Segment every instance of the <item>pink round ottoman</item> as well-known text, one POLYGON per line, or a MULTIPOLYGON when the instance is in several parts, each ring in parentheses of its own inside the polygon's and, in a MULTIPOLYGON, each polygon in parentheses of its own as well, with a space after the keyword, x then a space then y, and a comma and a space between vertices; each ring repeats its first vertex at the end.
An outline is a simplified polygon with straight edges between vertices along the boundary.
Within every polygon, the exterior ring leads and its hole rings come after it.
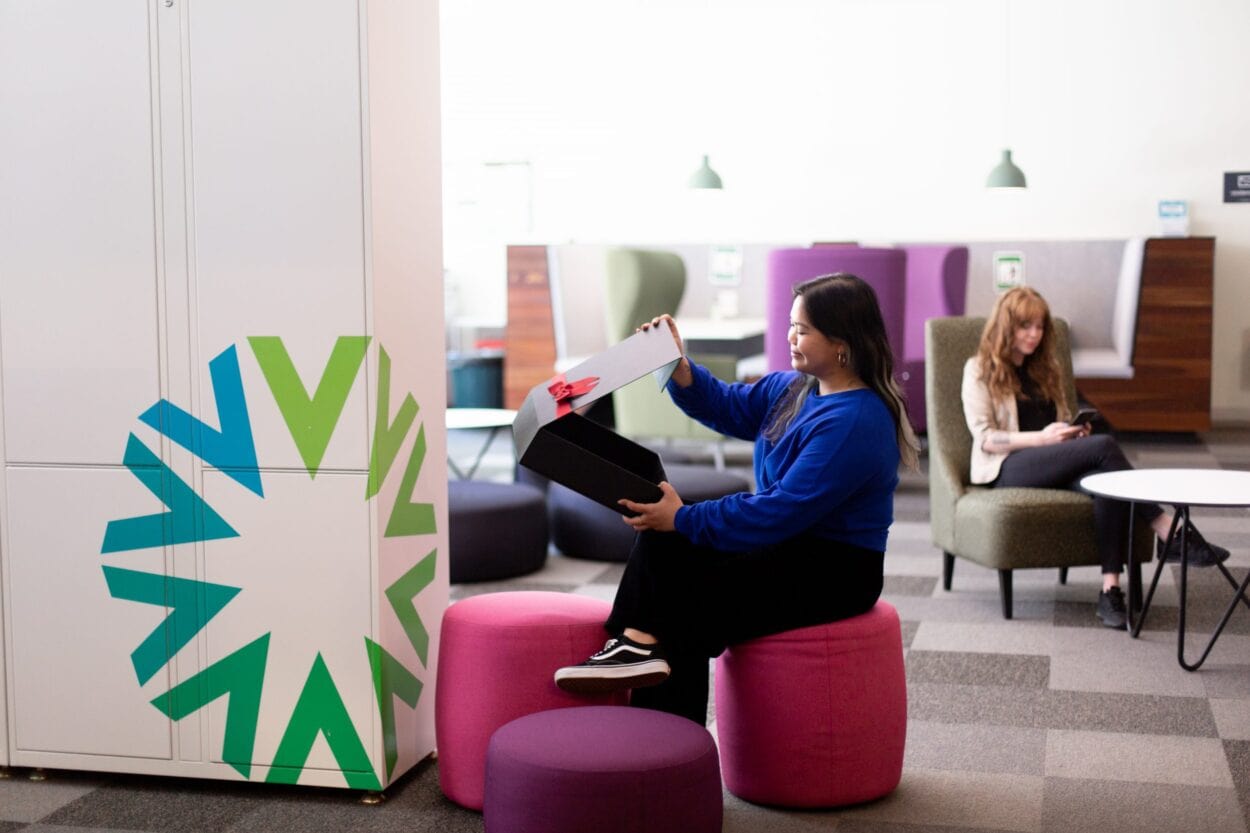
POLYGON ((716 720, 725 786, 736 796, 755 803, 791 807, 831 807, 867 801, 888 794, 900 783, 906 731, 906 689, 900 623, 896 608, 880 600, 868 613, 838 622, 793 630, 732 646, 718 658, 715 676, 716 720))
POLYGON ((545 711, 520 718, 501 727, 491 739, 487 758, 484 833, 721 833, 723 798, 716 745, 706 729, 688 719, 648 709, 608 706, 545 711))
POLYGON ((566 593, 525 591, 475 595, 451 605, 444 614, 440 639, 435 706, 435 727, 440 787, 447 798, 469 809, 482 809, 486 753, 489 739, 496 729, 514 719, 538 711, 591 704, 626 703, 627 692, 583 697, 561 691, 552 680, 556 668, 582 661, 601 648, 608 636, 603 626, 611 609, 607 602, 566 593))

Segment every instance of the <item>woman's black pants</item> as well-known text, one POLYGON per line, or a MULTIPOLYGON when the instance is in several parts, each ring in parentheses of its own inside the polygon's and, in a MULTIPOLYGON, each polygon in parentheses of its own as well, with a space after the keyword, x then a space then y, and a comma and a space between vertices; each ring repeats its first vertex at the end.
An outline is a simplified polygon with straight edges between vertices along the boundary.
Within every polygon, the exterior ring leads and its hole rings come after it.
POLYGON ((618 636, 627 626, 652 634, 659 640, 671 667, 671 676, 659 685, 633 690, 631 704, 684 716, 702 725, 706 722, 708 701, 708 659, 718 655, 729 645, 762 636, 851 617, 868 611, 876 602, 882 589, 883 553, 805 534, 759 551, 732 553, 695 545, 679 533, 646 531, 638 534, 620 583, 606 628, 618 636))
MULTIPOLYGON (((1063 489, 1079 491, 1079 482, 1084 476, 1096 473, 1125 470, 1133 468, 1111 435, 1091 435, 1052 445, 1018 450, 1009 454, 1002 464, 998 478, 993 483, 993 487, 1030 487, 1063 489)), ((1123 567, 1127 540, 1129 503, 1094 495, 1094 521, 1103 573, 1118 573, 1123 567)), ((1156 504, 1138 504, 1136 512, 1147 521, 1154 521, 1164 511, 1156 504)))

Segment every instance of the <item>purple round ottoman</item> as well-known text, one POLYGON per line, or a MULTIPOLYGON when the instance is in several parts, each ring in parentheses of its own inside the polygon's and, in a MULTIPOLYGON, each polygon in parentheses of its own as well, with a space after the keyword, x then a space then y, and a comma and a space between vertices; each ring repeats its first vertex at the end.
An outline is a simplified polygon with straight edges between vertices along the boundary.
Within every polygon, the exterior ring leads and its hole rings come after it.
POLYGON ((889 794, 900 782, 906 731, 906 689, 899 617, 892 605, 880 600, 868 613, 837 622, 783 632, 732 646, 719 657, 714 675, 717 729, 726 787, 736 796, 755 803, 789 807, 831 807, 868 801, 889 794))
POLYGON ((648 709, 611 706, 591 706, 538 713, 519 718, 498 729, 491 739, 487 755, 484 818, 486 833, 720 833, 722 825, 723 797, 716 745, 706 729, 684 718, 648 709))
POLYGON ((449 606, 444 615, 440 637, 435 700, 435 726, 440 788, 449 799, 469 809, 481 810, 487 745, 494 730, 515 718, 538 711, 591 704, 626 703, 627 692, 589 696, 566 693, 556 686, 552 677, 557 668, 582 661, 602 647, 608 635, 603 626, 611 607, 606 602, 572 594, 541 591, 515 591, 472 596, 449 606))

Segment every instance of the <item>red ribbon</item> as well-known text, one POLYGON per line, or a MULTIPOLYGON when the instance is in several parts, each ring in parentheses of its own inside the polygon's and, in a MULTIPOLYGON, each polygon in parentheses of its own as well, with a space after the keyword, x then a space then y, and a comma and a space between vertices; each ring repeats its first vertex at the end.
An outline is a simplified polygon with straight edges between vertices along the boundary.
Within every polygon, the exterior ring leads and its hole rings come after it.
POLYGON ((571 381, 567 381, 564 374, 559 374, 551 379, 547 387, 548 392, 556 402, 556 417, 559 418, 572 411, 569 399, 588 393, 593 390, 599 381, 599 377, 590 376, 571 381))

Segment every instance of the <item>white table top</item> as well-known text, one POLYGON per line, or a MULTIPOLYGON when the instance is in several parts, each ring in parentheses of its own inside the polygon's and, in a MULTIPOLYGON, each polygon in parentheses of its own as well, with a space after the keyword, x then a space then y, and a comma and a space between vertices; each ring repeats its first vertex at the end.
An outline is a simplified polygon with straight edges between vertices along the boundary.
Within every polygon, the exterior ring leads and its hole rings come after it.
POLYGON ((497 428, 511 426, 517 414, 516 410, 488 408, 448 408, 446 412, 446 427, 450 430, 497 428))
POLYGON ((1084 477, 1079 484, 1083 489, 1096 495, 1138 502, 1165 503, 1190 506, 1229 507, 1250 506, 1250 472, 1218 469, 1137 469, 1095 474, 1084 477))
POLYGON ((724 319, 678 318, 677 327, 683 339, 700 340, 714 340, 745 339, 764 334, 766 330, 766 319, 757 318, 724 319))

